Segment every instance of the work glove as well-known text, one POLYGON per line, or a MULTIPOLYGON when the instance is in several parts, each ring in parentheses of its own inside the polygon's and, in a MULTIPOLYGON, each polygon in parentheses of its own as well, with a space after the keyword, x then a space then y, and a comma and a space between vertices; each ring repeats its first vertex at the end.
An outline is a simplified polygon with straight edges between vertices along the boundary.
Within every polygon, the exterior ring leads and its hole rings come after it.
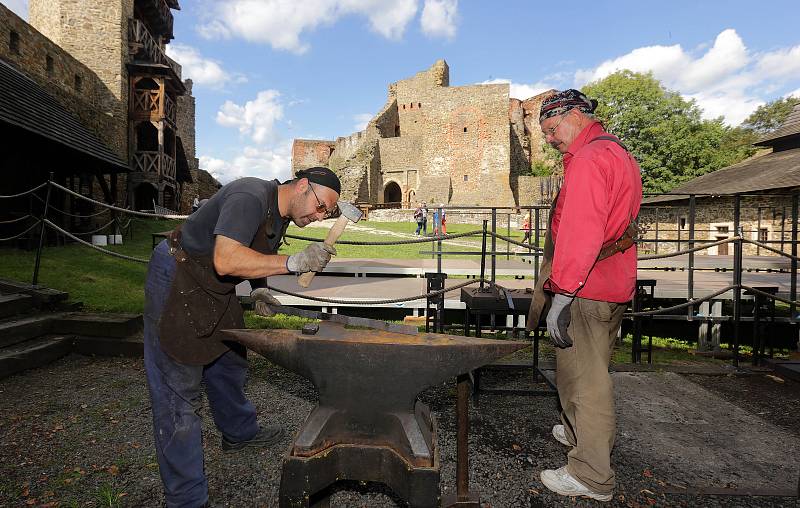
POLYGON ((270 294, 266 288, 258 288, 251 292, 250 297, 253 302, 255 312, 259 315, 266 317, 271 317, 276 313, 268 306, 273 305, 280 305, 280 302, 275 297, 270 294))
POLYGON ((567 348, 572 346, 573 342, 567 331, 569 325, 571 320, 571 312, 570 310, 574 297, 561 294, 555 294, 551 300, 551 306, 546 317, 547 328, 552 344, 559 348, 567 348))
POLYGON ((289 256, 286 265, 288 271, 293 273, 316 272, 321 272, 330 260, 331 256, 336 254, 336 249, 333 247, 321 242, 316 242, 308 245, 303 251, 289 256))

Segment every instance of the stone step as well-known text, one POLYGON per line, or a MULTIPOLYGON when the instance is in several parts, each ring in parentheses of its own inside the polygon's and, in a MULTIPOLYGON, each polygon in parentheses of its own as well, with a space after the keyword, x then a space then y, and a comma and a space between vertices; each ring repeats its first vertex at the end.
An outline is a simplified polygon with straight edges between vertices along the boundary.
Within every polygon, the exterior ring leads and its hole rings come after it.
POLYGON ((124 313, 112 314, 78 313, 71 313, 62 316, 54 321, 52 330, 61 333, 87 337, 116 338, 126 338, 137 334, 142 330, 143 320, 141 314, 128 314, 124 313))
POLYGON ((9 294, 0 294, 0 319, 10 317, 21 315, 33 309, 34 305, 34 299, 30 295, 19 293, 13 293, 9 294))
POLYGON ((117 338, 79 336, 75 338, 73 351, 76 353, 89 356, 105 356, 135 358, 143 358, 143 340, 141 336, 117 338))
POLYGON ((35 306, 41 308, 54 308, 63 303, 68 299, 68 293, 61 291, 41 286, 34 286, 30 284, 4 279, 0 279, 0 293, 8 294, 13 293, 27 294, 33 298, 35 306))
POLYGON ((50 333, 52 329, 53 320, 60 318, 66 315, 65 313, 54 313, 40 313, 8 319, 0 321, 0 348, 4 348, 22 342, 50 333))
POLYGON ((69 335, 44 335, 0 349, 0 380, 22 371, 46 365, 72 352, 74 336, 69 335))

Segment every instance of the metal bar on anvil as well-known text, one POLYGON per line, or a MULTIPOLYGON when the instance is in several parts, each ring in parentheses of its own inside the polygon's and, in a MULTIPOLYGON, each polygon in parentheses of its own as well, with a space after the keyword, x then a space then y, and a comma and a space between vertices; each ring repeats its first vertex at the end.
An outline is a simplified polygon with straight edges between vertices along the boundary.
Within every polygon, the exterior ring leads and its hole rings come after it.
POLYGON ((418 329, 413 326, 387 322, 382 320, 328 313, 301 309, 294 307, 279 305, 268 305, 274 312, 289 315, 339 323, 348 326, 357 326, 397 333, 409 335, 414 335, 418 334, 418 329))

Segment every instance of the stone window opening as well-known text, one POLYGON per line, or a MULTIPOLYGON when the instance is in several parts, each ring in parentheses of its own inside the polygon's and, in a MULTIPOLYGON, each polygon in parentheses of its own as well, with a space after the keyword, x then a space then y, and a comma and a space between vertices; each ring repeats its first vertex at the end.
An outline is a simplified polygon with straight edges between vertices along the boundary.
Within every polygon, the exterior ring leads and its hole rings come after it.
POLYGON ((410 103, 409 108, 409 109, 413 109, 413 103, 414 102, 410 103))
POLYGON ((765 227, 763 227, 758 230, 758 241, 764 243, 768 241, 769 239, 769 229, 765 227))
POLYGON ((468 128, 466 126, 463 128, 463 132, 466 133, 468 132, 468 128))
POLYGON ((465 174, 464 176, 463 174, 463 181, 466 182, 468 181, 468 178, 469 176, 465 174))
POLYGON ((406 109, 406 105, 404 103, 402 106, 403 111, 404 110, 406 109))
POLYGON ((18 33, 12 30, 9 36, 9 49, 12 54, 20 55, 20 38, 18 33))
POLYGON ((51 55, 46 55, 46 71, 48 76, 52 76, 54 71, 54 61, 51 55))
POLYGON ((686 216, 683 216, 679 217, 679 227, 682 231, 683 230, 687 229, 687 218, 686 216))
POLYGON ((422 107, 421 103, 418 103, 418 108, 421 108, 422 107))
POLYGON ((81 92, 82 90, 82 79, 80 75, 76 74, 75 73, 74 80, 74 87, 77 92, 81 92))

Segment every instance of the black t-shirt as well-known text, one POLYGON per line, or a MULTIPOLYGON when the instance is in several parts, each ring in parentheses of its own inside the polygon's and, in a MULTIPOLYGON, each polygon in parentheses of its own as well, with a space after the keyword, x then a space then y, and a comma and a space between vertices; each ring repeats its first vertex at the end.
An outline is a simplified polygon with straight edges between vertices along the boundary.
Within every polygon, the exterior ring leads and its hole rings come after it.
POLYGON ((247 177, 228 183, 188 218, 182 228, 181 245, 186 252, 192 255, 207 256, 213 253, 216 235, 222 235, 237 241, 242 244, 251 247, 259 227, 268 217, 273 223, 266 242, 270 252, 276 252, 279 246, 288 221, 280 216, 277 191, 279 183, 277 180, 268 181, 252 177, 247 177))

